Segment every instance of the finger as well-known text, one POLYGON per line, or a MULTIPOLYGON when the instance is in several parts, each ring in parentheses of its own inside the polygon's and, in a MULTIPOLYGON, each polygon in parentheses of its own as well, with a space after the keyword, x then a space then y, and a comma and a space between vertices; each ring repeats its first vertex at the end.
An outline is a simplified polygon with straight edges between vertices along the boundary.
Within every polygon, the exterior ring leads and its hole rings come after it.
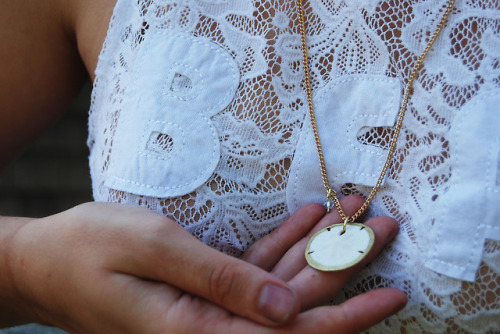
POLYGON ((272 328, 259 326, 240 318, 224 319, 218 323, 214 323, 206 333, 277 334, 301 334, 305 333, 326 334, 335 333, 340 334, 355 333, 359 333, 370 328, 386 318, 396 313, 406 305, 407 301, 406 295, 402 292, 398 290, 388 288, 375 290, 355 297, 338 306, 323 306, 300 314, 295 321, 286 326, 279 328, 272 328))
POLYGON ((398 224, 394 219, 387 217, 377 217, 369 220, 366 225, 370 226, 373 230, 375 235, 375 242, 369 253, 361 262, 354 266, 345 270, 332 272, 325 272, 319 271, 309 266, 305 266, 303 270, 288 282, 294 289, 297 293, 301 302, 301 306, 303 310, 309 309, 315 306, 322 305, 327 302, 336 295, 353 275, 364 267, 369 262, 379 254, 386 244, 393 240, 398 230, 398 224))
MULTIPOLYGON (((333 209, 330 213, 325 215, 313 229, 310 229, 309 233, 292 247, 288 251, 282 258, 278 264, 273 268, 272 273, 285 281, 289 280, 300 272, 307 264, 304 254, 304 251, 311 236, 320 229, 333 224, 343 223, 343 221, 336 209, 333 209)), ((363 198, 359 196, 347 196, 341 200, 342 207, 347 215, 352 215, 359 209, 364 202, 363 198)))
POLYGON ((297 296, 286 283, 273 275, 257 267, 242 260, 226 255, 211 248, 196 239, 179 225, 160 215, 145 213, 137 214, 131 210, 126 219, 137 220, 143 227, 141 234, 129 239, 127 245, 128 254, 121 256, 121 263, 115 265, 117 271, 124 272, 138 277, 165 282, 182 290, 204 298, 236 314, 266 325, 274 325, 286 323, 296 316, 300 308, 297 296))
POLYGON ((368 329, 404 308, 408 301, 406 294, 401 291, 396 289, 387 288, 385 289, 377 289, 353 298, 340 305, 343 311, 343 322, 348 332, 353 333, 358 333, 368 329))
POLYGON ((245 261, 253 264, 267 271, 269 271, 280 261, 287 251, 308 233, 326 213, 325 208, 319 204, 309 204, 301 208, 295 213, 284 223, 271 233, 259 240, 246 251, 241 258, 245 261))
POLYGON ((396 289, 378 289, 355 297, 338 306, 326 306, 314 309, 301 314, 293 324, 293 330, 287 333, 336 333, 340 334, 353 333, 361 333, 402 309, 407 304, 407 298, 404 293, 396 289))

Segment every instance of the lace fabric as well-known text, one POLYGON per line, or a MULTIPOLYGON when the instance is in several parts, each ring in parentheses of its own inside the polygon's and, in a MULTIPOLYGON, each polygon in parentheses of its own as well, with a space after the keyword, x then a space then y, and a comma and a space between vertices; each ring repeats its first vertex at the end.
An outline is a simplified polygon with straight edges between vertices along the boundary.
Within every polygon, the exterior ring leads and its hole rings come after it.
MULTIPOLYGON (((118 1, 97 69, 89 125, 90 162, 95 200, 139 204, 172 218, 205 243, 235 257, 287 219, 299 205, 324 199, 315 153, 314 143, 307 141, 308 120, 295 1, 197 0, 172 1, 162 0, 118 1), (212 67, 200 68, 195 57, 179 57, 179 50, 198 50, 196 55, 220 55, 218 65, 228 69, 220 76, 212 67), (195 185, 173 193, 169 175, 191 178, 204 175, 195 185), (179 143, 205 131, 215 135, 216 145, 204 135, 197 142, 208 147, 204 150, 179 143), (174 47, 161 49, 167 59, 147 51, 162 43, 161 34, 167 42, 175 39, 174 47), (231 91, 230 102, 217 104, 214 95, 231 91), (228 75, 233 61, 238 71, 237 83, 228 75), (111 184, 113 175, 128 182, 111 184), (175 69, 168 57, 180 58, 175 69), (189 171, 191 162, 201 173, 189 171), (128 144, 119 148, 124 137, 128 144), (206 96, 203 103, 195 99, 206 96)), ((404 332, 433 333, 499 333, 500 323, 500 231, 499 223, 500 155, 498 96, 500 85, 500 12, 498 0, 457 1, 449 22, 425 62, 415 82, 396 155, 384 185, 370 208, 369 216, 390 214, 400 222, 401 233, 382 255, 351 281, 335 302, 377 287, 392 286, 404 290, 411 299, 406 309, 370 330, 370 333, 404 332), (463 264, 453 256, 466 252, 467 260, 463 264)), ((378 175, 381 165, 369 162, 371 153, 376 157, 385 155, 402 89, 416 60, 437 25, 446 5, 445 1, 340 1, 312 0, 305 3, 313 95, 321 121, 320 136, 331 138, 326 148, 331 156, 327 161, 331 184, 345 194, 367 195, 372 185, 371 174, 378 175), (391 104, 373 92, 386 91, 389 84, 397 99, 391 104), (345 84, 355 82, 374 82, 373 90, 345 84), (381 104, 387 110, 375 110, 381 104)))

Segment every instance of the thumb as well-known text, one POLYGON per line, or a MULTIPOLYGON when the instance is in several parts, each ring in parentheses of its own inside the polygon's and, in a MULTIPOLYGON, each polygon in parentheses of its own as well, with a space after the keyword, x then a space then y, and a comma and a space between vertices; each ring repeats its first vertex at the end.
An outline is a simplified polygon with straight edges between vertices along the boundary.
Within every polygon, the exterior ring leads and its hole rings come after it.
POLYGON ((215 303, 224 307, 232 312, 266 325, 280 325, 288 323, 296 316, 300 309, 299 300, 296 293, 285 283, 274 276, 255 266, 243 261, 218 253, 206 258, 206 262, 201 265, 201 270, 197 272, 198 278, 193 288, 185 286, 187 289, 215 303))
MULTIPOLYGON (((294 319, 300 310, 299 299, 295 292, 283 281, 258 267, 239 259, 224 254, 204 244, 176 223, 158 215, 154 220, 160 221, 149 235, 143 233, 141 237, 145 242, 127 246, 135 251, 127 253, 136 260, 127 259, 129 273, 141 277, 165 282, 185 291, 210 301, 237 315, 242 316, 265 325, 283 325, 294 319)), ((137 238, 133 243, 139 242, 137 238)))

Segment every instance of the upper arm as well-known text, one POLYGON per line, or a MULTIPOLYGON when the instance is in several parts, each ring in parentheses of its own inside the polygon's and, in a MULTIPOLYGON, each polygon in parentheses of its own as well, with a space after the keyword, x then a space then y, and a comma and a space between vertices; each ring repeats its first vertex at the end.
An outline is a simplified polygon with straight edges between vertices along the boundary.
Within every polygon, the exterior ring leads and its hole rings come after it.
POLYGON ((73 0, 0 0, 0 80, 0 166, 4 165, 24 147, 48 127, 63 111, 79 90, 86 76, 85 69, 78 52, 72 26, 73 15, 70 7, 77 2, 73 0))

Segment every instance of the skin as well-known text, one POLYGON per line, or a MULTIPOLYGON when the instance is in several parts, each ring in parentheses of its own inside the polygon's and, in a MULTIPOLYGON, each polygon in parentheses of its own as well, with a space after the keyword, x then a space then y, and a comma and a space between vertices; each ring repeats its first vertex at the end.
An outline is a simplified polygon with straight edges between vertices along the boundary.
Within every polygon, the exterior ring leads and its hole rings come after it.
MULTIPOLYGON (((321 205, 308 205, 299 210, 277 230, 260 240, 239 259, 222 254, 201 243, 173 221, 143 208, 105 203, 86 203, 56 215, 38 219, 6 217, 0 219, 0 327, 35 322, 57 326, 74 333, 210 333, 214 332, 227 333, 355 333, 370 327, 404 307, 407 300, 403 292, 393 289, 379 289, 356 297, 339 306, 322 306, 339 291, 349 278, 378 254, 397 234, 398 224, 386 216, 372 219, 367 223, 375 230, 376 242, 368 257, 355 267, 339 272, 323 273, 306 266, 303 253, 309 236, 322 227, 342 221, 336 212, 326 214, 321 205)), ((88 72, 92 79, 114 4, 113 0, 0 0, 0 64, 2 72, 0 79, 0 162, 3 166, 58 118, 78 91, 88 72)), ((347 197, 342 202, 347 213, 353 213, 363 202, 360 197, 347 197)))

